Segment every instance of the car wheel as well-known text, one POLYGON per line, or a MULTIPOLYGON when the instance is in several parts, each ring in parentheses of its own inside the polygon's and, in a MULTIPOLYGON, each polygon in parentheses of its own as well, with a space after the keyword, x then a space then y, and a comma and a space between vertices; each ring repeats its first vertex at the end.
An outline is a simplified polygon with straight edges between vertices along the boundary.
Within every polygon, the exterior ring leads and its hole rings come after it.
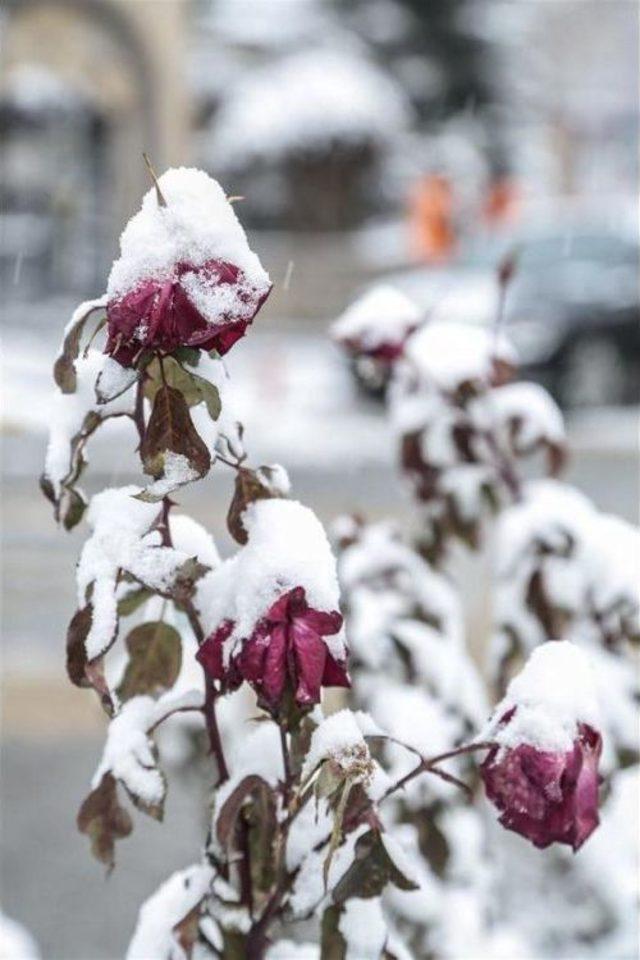
POLYGON ((558 390, 561 406, 569 408, 604 405, 618 405, 625 402, 627 375, 626 365, 619 348, 613 341, 601 336, 579 339, 566 350, 559 379, 558 390))

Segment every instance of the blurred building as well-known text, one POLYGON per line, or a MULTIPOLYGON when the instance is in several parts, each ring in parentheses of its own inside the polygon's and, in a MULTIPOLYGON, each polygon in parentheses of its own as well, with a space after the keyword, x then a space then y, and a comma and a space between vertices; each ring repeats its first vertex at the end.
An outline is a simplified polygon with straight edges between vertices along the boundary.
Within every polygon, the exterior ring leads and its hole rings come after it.
POLYGON ((61 288, 99 289, 97 285, 113 255, 120 226, 131 214, 148 182, 141 154, 145 149, 159 168, 181 162, 189 155, 190 113, 184 70, 189 0, 7 0, 2 21, 3 62, 0 77, 0 123, 2 127, 2 270, 4 277, 23 278, 20 287, 34 293, 61 288))
MULTIPOLYGON (((99 291, 116 248, 117 235, 149 182, 140 154, 146 149, 159 171, 173 163, 197 163, 219 179, 230 193, 244 195, 243 221, 265 232, 255 242, 271 244, 276 273, 295 255, 297 283, 322 292, 341 270, 348 286, 362 281, 348 233, 379 220, 400 222, 418 186, 444 176, 451 188, 454 231, 464 240, 505 195, 551 199, 554 217, 560 209, 557 199, 572 196, 581 204, 627 203, 637 184, 637 6, 634 0, 570 0, 530 3, 495 0, 7 0, 0 21, 4 56, 0 72, 0 161, 3 168, 0 273, 18 296, 39 296, 60 290, 99 291), (307 249, 310 273, 300 270, 307 249)), ((405 231, 397 230, 395 248, 384 242, 380 255, 399 264, 411 254, 405 231)), ((288 309, 305 312, 305 303, 288 309)))

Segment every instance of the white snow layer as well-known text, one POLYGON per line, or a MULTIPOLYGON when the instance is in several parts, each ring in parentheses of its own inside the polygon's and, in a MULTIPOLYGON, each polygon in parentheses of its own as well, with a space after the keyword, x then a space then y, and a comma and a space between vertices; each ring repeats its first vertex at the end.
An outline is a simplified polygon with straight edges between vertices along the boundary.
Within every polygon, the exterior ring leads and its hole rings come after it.
POLYGON ((380 898, 363 899, 353 898, 346 902, 339 921, 339 929, 346 943, 346 953, 345 960, 378 960, 384 948, 387 935, 387 928, 383 914, 380 898))
MULTIPOLYGON (((210 631, 216 628, 227 618, 237 624, 226 645, 226 653, 230 656, 234 642, 251 635, 255 626, 278 598, 296 587, 304 587, 309 607, 326 612, 339 610, 339 592, 335 559, 323 528, 313 512, 296 501, 275 498, 252 503, 243 513, 243 521, 249 537, 248 543, 207 578, 207 600, 203 599, 204 606, 205 630, 210 631)), ((333 654, 340 657, 344 656, 343 640, 337 635, 324 638, 333 654)))
POLYGON ((570 642, 550 640, 535 649, 522 670, 510 683, 505 697, 496 707, 489 723, 479 739, 493 739, 504 748, 514 748, 521 744, 529 744, 543 751, 569 751, 577 734, 577 726, 582 722, 598 730, 601 726, 594 672, 587 654, 570 642), (507 724, 500 726, 500 719, 515 706, 515 714, 507 724))
POLYGON ((419 308, 404 293, 389 285, 380 284, 370 289, 354 302, 331 327, 331 335, 339 341, 351 339, 357 339, 365 349, 373 349, 385 343, 396 343, 402 340, 409 330, 418 324, 421 314, 419 308))
MULTIPOLYGON (((165 208, 158 204, 155 188, 150 189, 143 198, 141 209, 129 221, 120 238, 121 255, 114 263, 108 280, 107 293, 110 300, 119 298, 146 279, 164 280, 172 274, 177 263, 185 263, 197 267, 212 259, 226 260, 242 270, 247 288, 259 294, 268 291, 270 281, 258 258, 249 247, 245 233, 220 184, 201 170, 182 167, 168 170, 159 179, 159 185, 166 202, 165 208)), ((210 323, 218 322, 227 305, 223 298, 232 288, 222 284, 222 303, 219 290, 204 290, 193 274, 186 273, 183 280, 191 298, 196 297, 198 307, 210 323)))
POLYGON ((530 449, 541 440, 560 445, 565 441, 566 437, 563 416, 556 403, 547 391, 537 383, 517 382, 499 386, 491 393, 491 403, 502 422, 517 422, 519 426, 517 437, 518 448, 524 450, 530 449))
POLYGON ((79 607, 85 607, 88 589, 92 584, 91 602, 93 609, 91 627, 85 643, 88 659, 92 660, 105 650, 113 639, 117 624, 116 588, 119 570, 123 569, 152 589, 162 591, 168 590, 176 573, 189 557, 182 551, 160 545, 160 535, 158 531, 147 532, 159 515, 158 505, 133 499, 140 489, 136 485, 120 488, 109 488, 93 497, 87 515, 88 522, 93 532, 84 545, 77 568, 77 590, 79 607))
POLYGON ((334 141, 358 145, 364 142, 385 143, 406 124, 409 117, 408 103, 400 86, 369 61, 351 54, 347 55, 336 49, 315 48, 295 53, 273 64, 257 69, 236 85, 217 116, 212 151, 224 163, 242 166, 254 159, 271 159, 306 149, 327 150, 334 141))
POLYGON ((136 928, 126 955, 126 960, 183 960, 184 952, 177 941, 173 931, 175 926, 202 901, 209 891, 214 877, 214 870, 204 862, 176 872, 164 882, 140 909, 136 928))
POLYGON ((503 335, 496 336, 489 330, 463 323, 445 322, 431 322, 420 327, 408 340, 405 347, 405 356, 408 364, 419 376, 443 390, 450 391, 469 381, 488 381, 492 371, 492 363, 495 358, 510 363, 516 363, 515 349, 503 335))
POLYGON ((39 960, 40 954, 36 942, 26 928, 0 911, 0 957, 4 960, 39 960))
POLYGON ((98 413, 102 418, 133 413, 134 403, 134 394, 125 393, 104 404, 99 404, 95 392, 95 383, 109 358, 96 350, 90 349, 85 357, 82 353, 75 362, 76 378, 76 392, 67 394, 56 388, 51 399, 49 422, 49 438, 45 458, 44 472, 53 485, 56 495, 60 494, 60 485, 70 473, 71 465, 71 444, 74 437, 80 432, 86 416, 89 412, 98 413))
POLYGON ((157 766, 149 731, 171 714, 179 710, 200 708, 203 704, 203 692, 198 690, 188 691, 178 696, 174 690, 170 690, 157 700, 149 696, 136 696, 127 701, 109 724, 103 755, 92 780, 92 788, 96 789, 105 773, 111 772, 115 778, 121 781, 135 798, 139 798, 146 806, 157 806, 162 803, 166 790, 165 780, 157 766))

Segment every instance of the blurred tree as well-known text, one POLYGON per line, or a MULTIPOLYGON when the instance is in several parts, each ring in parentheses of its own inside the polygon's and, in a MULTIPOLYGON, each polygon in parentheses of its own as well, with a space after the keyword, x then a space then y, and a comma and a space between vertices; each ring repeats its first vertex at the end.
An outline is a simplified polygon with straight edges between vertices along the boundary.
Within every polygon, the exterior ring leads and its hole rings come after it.
POLYGON ((502 97, 498 82, 497 47, 478 26, 482 19, 477 0, 375 0, 334 0, 337 9, 349 18, 354 29, 369 41, 385 60, 392 62, 394 72, 406 88, 423 128, 430 130, 462 114, 472 115, 485 130, 489 163, 493 173, 503 173, 507 166, 498 119, 502 97))

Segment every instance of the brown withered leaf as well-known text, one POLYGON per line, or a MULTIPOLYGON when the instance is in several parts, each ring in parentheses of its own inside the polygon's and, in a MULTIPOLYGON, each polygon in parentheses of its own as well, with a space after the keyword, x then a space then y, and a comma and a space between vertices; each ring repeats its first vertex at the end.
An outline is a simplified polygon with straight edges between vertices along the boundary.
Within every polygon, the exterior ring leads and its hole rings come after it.
POLYGON ((339 928, 339 924, 342 911, 340 906, 333 905, 326 908, 323 913, 321 927, 321 949, 320 960, 345 960, 347 948, 346 942, 339 928))
POLYGON ((148 695, 155 696, 172 687, 178 676, 182 662, 182 645, 180 635, 174 627, 161 621, 151 621, 135 627, 128 635, 125 642, 129 653, 129 660, 122 680, 118 689, 118 695, 124 702, 137 695, 148 695))
POLYGON ((242 514, 250 503, 263 499, 268 499, 281 496, 261 478, 256 471, 241 466, 236 473, 234 494, 229 509, 227 517, 227 526, 230 533, 239 544, 243 545, 247 543, 248 535, 242 521, 242 514))
POLYGON ((111 773, 105 773, 98 787, 84 799, 77 816, 77 825, 80 832, 88 836, 90 840, 92 853, 98 860, 106 865, 109 872, 113 869, 115 862, 115 841, 126 837, 132 832, 133 824, 130 815, 118 802, 116 781, 111 773))
POLYGON ((114 707, 109 688, 105 678, 104 665, 104 656, 101 655, 86 664, 85 669, 85 675, 90 685, 99 697, 102 706, 108 716, 112 717, 114 713, 114 707))
POLYGON ((192 956, 193 948, 198 938, 201 903, 201 901, 192 908, 172 929, 176 941, 179 945, 183 952, 186 960, 190 960, 192 956))
POLYGON ((86 675, 87 659, 86 655, 85 642, 91 627, 92 619, 92 607, 90 603, 76 611, 70 622, 67 630, 66 649, 67 656, 66 663, 68 677, 75 686, 87 688, 91 685, 86 675))
POLYGON ((243 778, 226 800, 216 818, 216 835, 219 842, 224 847, 228 846, 232 839, 235 826, 240 810, 247 799, 253 794, 263 793, 265 797, 269 797, 272 805, 274 802, 270 786, 263 778, 256 774, 252 774, 243 778))
POLYGON ((86 322, 91 314, 104 307, 93 305, 73 324, 65 336, 61 352, 54 363, 53 372, 54 380, 62 392, 67 394, 76 392, 77 380, 75 368, 75 361, 79 355, 80 343, 86 322))
POLYGON ((400 889, 408 891, 417 889, 416 884, 402 873, 388 854, 379 831, 371 830, 357 839, 355 846, 355 857, 348 869, 335 886, 332 896, 335 903, 340 903, 353 897, 368 898, 380 896, 387 883, 392 883, 400 889))
POLYGON ((212 569, 206 565, 199 562, 195 556, 185 561, 178 570, 175 575, 173 585, 171 589, 171 597, 176 605, 180 606, 189 600, 193 595, 196 582, 212 569))
POLYGON ((269 790, 262 788, 252 793, 252 803, 240 815, 247 827, 250 858, 251 879, 255 889, 265 892, 269 891, 275 882, 278 864, 274 855, 274 839, 277 834, 277 816, 273 793, 269 790))
POLYGON ((170 452, 183 455, 200 477, 204 476, 210 468, 210 453, 194 427, 185 398, 177 389, 169 386, 161 386, 156 393, 151 415, 140 450, 144 471, 156 480, 164 475, 165 453, 170 452))

